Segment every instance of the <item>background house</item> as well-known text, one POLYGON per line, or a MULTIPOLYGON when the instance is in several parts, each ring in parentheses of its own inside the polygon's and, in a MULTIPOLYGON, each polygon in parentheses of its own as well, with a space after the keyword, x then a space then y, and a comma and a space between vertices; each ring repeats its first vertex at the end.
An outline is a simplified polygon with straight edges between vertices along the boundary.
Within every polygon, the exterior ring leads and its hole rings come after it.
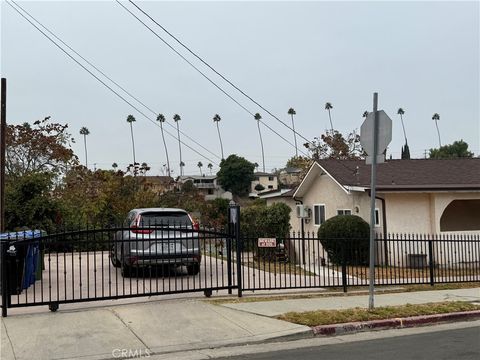
POLYGON ((178 176, 177 182, 181 185, 187 182, 187 181, 191 181, 196 188, 205 196, 205 200, 212 200, 218 198, 224 198, 230 200, 232 199, 232 193, 224 190, 218 182, 216 175, 211 175, 209 176, 205 175, 201 176, 191 175, 187 175, 183 176, 178 176))
POLYGON ((145 189, 151 190, 153 192, 159 194, 169 191, 174 190, 175 182, 173 178, 168 176, 139 176, 137 178, 140 185, 145 189))
POLYGON ((277 190, 279 186, 278 183, 278 176, 275 174, 260 172, 254 172, 254 178, 251 182, 250 196, 255 196, 264 192, 268 192, 273 190, 277 190), (259 189, 260 185, 263 189, 259 189))
MULTIPOLYGON (((480 159, 476 158, 445 160, 422 159, 408 160, 390 160, 377 166, 377 194, 375 224, 378 233, 411 234, 480 234, 480 159)), ((329 159, 315 162, 290 199, 286 200, 281 195, 267 199, 267 203, 285 202, 292 208, 291 225, 293 231, 301 231, 302 220, 295 217, 295 205, 302 203, 308 209, 310 216, 303 221, 304 231, 316 233, 323 222, 329 218, 341 214, 350 214, 357 215, 370 223, 370 165, 366 165, 364 160, 341 160, 329 159)))

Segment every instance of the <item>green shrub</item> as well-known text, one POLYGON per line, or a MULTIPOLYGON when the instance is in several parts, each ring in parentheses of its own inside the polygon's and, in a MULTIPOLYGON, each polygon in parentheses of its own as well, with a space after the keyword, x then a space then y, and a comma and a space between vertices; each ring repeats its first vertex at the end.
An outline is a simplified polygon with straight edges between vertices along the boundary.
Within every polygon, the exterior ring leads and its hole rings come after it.
POLYGON ((338 215, 324 222, 319 229, 318 234, 319 239, 322 245, 328 254, 330 261, 334 264, 341 265, 343 262, 348 265, 364 265, 368 264, 369 254, 369 239, 370 227, 368 223, 358 216, 350 215, 338 215))

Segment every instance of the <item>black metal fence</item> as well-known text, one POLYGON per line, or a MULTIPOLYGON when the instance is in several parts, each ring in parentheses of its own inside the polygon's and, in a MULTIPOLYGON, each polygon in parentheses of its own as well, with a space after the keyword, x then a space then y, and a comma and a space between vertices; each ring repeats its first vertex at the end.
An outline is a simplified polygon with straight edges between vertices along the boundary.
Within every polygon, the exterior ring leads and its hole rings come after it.
MULTIPOLYGON (((348 286, 369 286, 369 248, 368 239, 331 239, 327 242, 319 240, 315 234, 307 233, 303 235, 296 233, 284 238, 269 239, 259 238, 242 238, 242 290, 259 290, 324 287, 342 287, 345 292, 348 286)), ((430 284, 456 282, 473 282, 480 281, 480 235, 389 235, 375 238, 375 285, 386 285, 430 284)))
MULTIPOLYGON (((239 233, 239 221, 231 223, 228 229, 200 229, 157 226, 153 228, 94 228, 72 231, 63 231, 50 235, 38 233, 27 239, 20 233, 2 238, 1 244, 1 267, 2 315, 6 316, 8 307, 47 305, 55 311, 61 303, 66 303, 202 291, 208 297, 214 291, 224 291, 230 293, 235 289, 240 297, 244 291, 334 287, 363 286, 369 285, 368 243, 359 239, 330 239, 329 245, 319 240, 315 234, 294 234, 281 238, 243 237, 239 233)), ((449 236, 394 235, 375 239, 375 285, 429 284, 455 282, 480 282, 480 235, 449 236)))

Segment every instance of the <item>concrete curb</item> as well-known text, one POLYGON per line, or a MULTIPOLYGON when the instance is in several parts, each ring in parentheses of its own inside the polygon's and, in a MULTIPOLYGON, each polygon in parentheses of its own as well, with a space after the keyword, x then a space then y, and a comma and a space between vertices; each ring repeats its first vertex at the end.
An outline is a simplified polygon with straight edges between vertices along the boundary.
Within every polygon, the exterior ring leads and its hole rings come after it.
POLYGON ((480 318, 480 310, 473 311, 450 313, 411 317, 369 321, 361 322, 356 322, 316 326, 312 327, 313 335, 316 336, 328 336, 345 334, 355 332, 390 329, 395 328, 402 328, 418 326, 442 322, 466 320, 471 320, 480 318))

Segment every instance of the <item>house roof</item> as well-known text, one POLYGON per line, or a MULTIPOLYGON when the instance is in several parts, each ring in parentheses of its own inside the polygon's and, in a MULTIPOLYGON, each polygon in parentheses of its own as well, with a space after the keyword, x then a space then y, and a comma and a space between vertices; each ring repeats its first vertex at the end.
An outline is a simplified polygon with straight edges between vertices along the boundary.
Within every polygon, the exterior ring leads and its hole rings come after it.
POLYGON ((217 178, 217 176, 215 175, 184 175, 178 177, 178 181, 182 182, 190 180, 213 180, 217 178))
POLYGON ((273 190, 265 192, 263 192, 259 194, 258 195, 259 198, 267 198, 286 197, 292 197, 295 189, 276 189, 278 190, 273 190))
POLYGON ((278 175, 270 173, 262 172, 256 172, 255 171, 254 176, 276 176, 278 175))
MULTIPOLYGON (((425 159, 389 160, 377 165, 377 191, 436 191, 471 190, 480 191, 480 158, 466 158, 462 159, 425 159)), ((300 185, 294 195, 301 197, 307 190, 318 175, 327 174, 338 184, 346 189, 351 188, 370 189, 371 165, 366 165, 364 160, 348 160, 326 159, 316 161, 312 166, 300 185)))
POLYGON ((175 182, 173 181, 175 180, 171 177, 167 176, 139 176, 140 182, 151 183, 156 183, 167 184, 175 182))

